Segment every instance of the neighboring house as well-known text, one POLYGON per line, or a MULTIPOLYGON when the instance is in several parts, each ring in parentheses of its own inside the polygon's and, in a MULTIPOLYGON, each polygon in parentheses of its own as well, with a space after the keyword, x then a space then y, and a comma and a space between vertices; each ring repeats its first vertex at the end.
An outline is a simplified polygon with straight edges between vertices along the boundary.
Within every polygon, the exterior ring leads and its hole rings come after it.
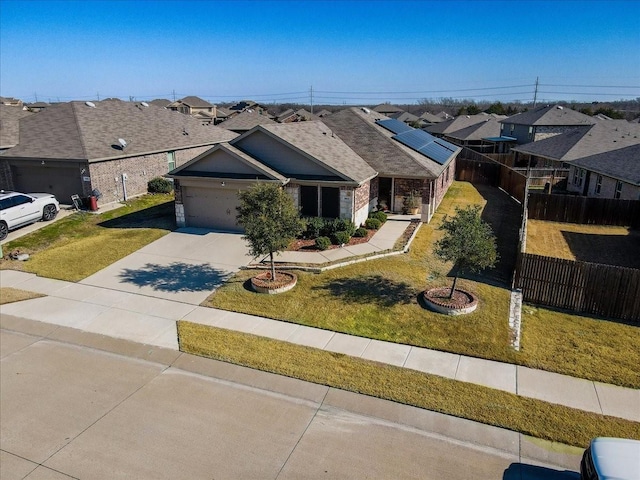
POLYGON ((216 116, 216 106, 196 96, 188 96, 169 104, 165 108, 189 115, 195 115, 199 113, 206 113, 213 116, 214 119, 216 116))
POLYGON ((443 122, 445 119, 442 118, 429 112, 424 112, 424 113, 420 115, 419 119, 424 122, 425 126, 427 126, 438 123, 443 122))
POLYGON ((148 102, 150 104, 161 108, 165 108, 169 106, 172 103, 171 100, 165 99, 155 99, 148 102))
POLYGON ((320 117, 319 117, 304 109, 300 109, 295 112, 298 117, 298 121, 305 121, 320 120, 320 117))
POLYGON ((25 105, 25 108, 30 111, 36 113, 50 106, 50 104, 45 102, 37 102, 25 105))
POLYGON ((371 180, 375 178, 377 172, 334 134, 324 123, 317 121, 259 125, 231 141, 217 145, 167 175, 174 179, 176 190, 176 218, 179 226, 205 227, 241 232, 242 227, 236 223, 236 208, 239 204, 238 192, 246 189, 257 182, 273 182, 283 186, 299 207, 302 215, 306 216, 350 219, 357 225, 362 224, 375 204, 376 199, 371 189, 371 180))
MULTIPOLYGON (((596 154, 604 153, 640 143, 640 125, 622 121, 603 121, 540 140, 511 148, 515 155, 514 165, 518 167, 545 168, 566 168, 575 161, 596 154)), ((581 182, 577 189, 585 184, 581 182)))
POLYGON ((237 133, 243 133, 250 130, 258 125, 271 124, 278 123, 265 115, 262 115, 252 110, 246 110, 218 124, 222 128, 230 130, 237 133))
POLYGON ((280 123, 287 123, 296 122, 300 119, 299 118, 295 111, 291 109, 287 109, 276 116, 276 121, 280 123))
POLYGON ((500 135, 504 137, 511 137, 515 138, 518 145, 534 142, 573 130, 584 129, 597 122, 597 120, 589 116, 559 105, 552 105, 550 106, 545 106, 511 116, 500 121, 502 125, 500 135))
POLYGON ((0 153, 19 144, 19 123, 20 119, 34 114, 33 113, 20 107, 0 104, 0 153))
POLYGON ((0 154, 0 189, 54 193, 61 203, 70 204, 72 194, 88 198, 96 189, 102 194, 101 203, 119 201, 147 192, 147 182, 185 163, 216 144, 237 137, 235 133, 217 127, 203 126, 195 118, 148 104, 117 101, 85 102, 76 101, 52 105, 43 111, 20 119, 20 144, 0 154))
POLYGON ((328 115, 332 115, 330 114, 333 113, 328 110, 324 109, 314 115, 318 116, 316 117, 322 118, 328 115))
POLYGON ((577 159, 571 163, 567 189, 585 196, 593 197, 635 200, 640 200, 640 142, 634 145, 587 156, 577 159))
POLYGON ((23 107, 23 102, 22 100, 11 97, 1 97, 0 95, 0 104, 3 105, 15 107, 23 107))
POLYGON ((371 110, 389 117, 394 114, 401 113, 405 111, 399 107, 395 105, 391 105, 390 103, 384 103, 376 106, 371 110))
POLYGON ((373 196, 377 198, 379 204, 394 212, 401 212, 403 199, 412 191, 420 191, 421 201, 421 218, 423 222, 429 222, 453 180, 455 175, 455 160, 461 148, 436 138, 421 130, 413 129, 403 123, 365 108, 352 107, 340 111, 322 119, 332 131, 378 172, 378 177, 372 182, 373 196))
POLYGON ((420 126, 423 126, 420 118, 417 116, 407 112, 397 112, 387 116, 397 120, 412 126, 415 124, 420 124, 420 126))
POLYGON ((482 153, 505 153, 511 145, 515 145, 515 138, 511 137, 500 137, 500 130, 501 125, 495 117, 490 116, 482 122, 448 133, 444 138, 457 145, 461 145, 482 153))
POLYGON ((269 113, 269 112, 267 107, 252 100, 243 100, 231 106, 227 110, 227 117, 230 117, 234 115, 242 112, 247 111, 251 113, 257 113, 261 115, 267 116, 272 119, 276 118, 269 113))

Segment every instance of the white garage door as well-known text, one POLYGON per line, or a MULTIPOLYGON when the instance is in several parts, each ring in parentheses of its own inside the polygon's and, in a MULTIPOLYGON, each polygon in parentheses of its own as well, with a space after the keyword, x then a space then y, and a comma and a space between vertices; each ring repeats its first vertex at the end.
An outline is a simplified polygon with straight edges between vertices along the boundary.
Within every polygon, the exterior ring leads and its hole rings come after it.
POLYGON ((237 196, 237 190, 230 188, 206 188, 189 186, 183 188, 183 201, 185 212, 185 216, 186 226, 204 228, 210 228, 231 231, 242 231, 242 227, 236 223, 236 218, 237 212, 235 207, 239 205, 239 200, 237 196))

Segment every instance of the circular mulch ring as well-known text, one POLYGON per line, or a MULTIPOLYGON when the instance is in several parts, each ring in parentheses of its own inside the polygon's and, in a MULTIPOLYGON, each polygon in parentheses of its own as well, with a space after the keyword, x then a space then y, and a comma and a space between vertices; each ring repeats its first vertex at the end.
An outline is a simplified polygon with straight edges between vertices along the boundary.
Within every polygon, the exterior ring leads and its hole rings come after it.
POLYGON ((274 281, 272 278, 271 271, 261 273, 251 278, 251 285, 254 291, 258 293, 276 294, 285 292, 292 289, 297 283, 297 277, 295 274, 288 272, 276 272, 276 277, 274 281))
POLYGON ((460 289, 456 289, 452 298, 449 299, 450 287, 438 287, 423 292, 423 298, 428 307, 436 312, 451 315, 460 315, 473 312, 477 308, 478 302, 477 297, 471 293, 460 289))

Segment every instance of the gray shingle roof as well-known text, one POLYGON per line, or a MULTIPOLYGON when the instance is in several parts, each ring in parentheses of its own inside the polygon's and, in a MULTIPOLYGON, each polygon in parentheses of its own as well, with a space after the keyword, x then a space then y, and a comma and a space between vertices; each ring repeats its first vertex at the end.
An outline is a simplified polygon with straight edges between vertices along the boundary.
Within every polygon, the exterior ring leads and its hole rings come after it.
POLYGON ((485 118, 483 122, 477 123, 453 132, 447 133, 448 137, 463 141, 471 141, 482 140, 483 138, 500 136, 500 128, 501 126, 497 119, 489 116, 485 118))
POLYGON ((214 105, 199 97, 195 96, 187 96, 177 101, 194 108, 210 108, 214 107, 214 105))
POLYGON ((20 119, 34 114, 30 111, 24 110, 20 107, 0 104, 0 149, 10 148, 18 144, 19 140, 19 121, 20 119))
POLYGON ((40 158, 65 160, 70 159, 95 160, 173 150, 213 144, 233 139, 238 135, 223 128, 211 126, 202 126, 199 120, 190 116, 151 105, 145 107, 136 103, 116 101, 94 102, 95 108, 90 107, 84 102, 74 102, 52 105, 43 111, 22 120, 20 126, 20 144, 4 153, 6 157, 40 158), (119 138, 124 138, 128 144, 125 150, 116 148, 119 138))
POLYGON ((596 123, 596 120, 589 116, 565 107, 557 105, 552 105, 535 108, 536 109, 514 115, 502 120, 501 123, 506 124, 537 126, 564 126, 587 125, 596 123))
POLYGON ((603 121, 595 124, 516 147, 511 150, 559 161, 572 161, 589 156, 619 149, 628 146, 640 144, 640 125, 628 123, 624 125, 617 122, 603 121))
POLYGON ((576 160, 573 164, 600 174, 612 177, 640 187, 640 144, 634 145, 589 156, 576 160))
POLYGON ((250 130, 258 125, 277 123, 266 115, 262 115, 254 111, 248 111, 246 110, 218 124, 219 127, 238 132, 242 132, 250 130))
POLYGON ((373 111, 383 114, 387 115, 392 113, 403 112, 404 110, 399 107, 398 106, 387 103, 383 103, 378 105, 373 108, 373 111))
POLYGON ((331 130, 321 121, 294 122, 292 123, 262 125, 256 128, 261 129, 284 141, 313 159, 317 159, 335 173, 341 176, 346 180, 361 183, 376 176, 376 171, 362 158, 337 136, 333 135, 331 130))
POLYGON ((470 115, 464 115, 440 122, 436 124, 425 127, 424 130, 430 133, 438 135, 439 134, 449 134, 466 128, 470 126, 484 123, 489 119, 495 119, 495 117, 491 115, 480 113, 482 114, 470 115))
POLYGON ((373 111, 353 107, 342 110, 322 119, 337 135, 382 176, 389 176, 409 178, 437 178, 447 166, 439 164, 392 139, 393 133, 374 123, 379 119, 389 118, 373 111))

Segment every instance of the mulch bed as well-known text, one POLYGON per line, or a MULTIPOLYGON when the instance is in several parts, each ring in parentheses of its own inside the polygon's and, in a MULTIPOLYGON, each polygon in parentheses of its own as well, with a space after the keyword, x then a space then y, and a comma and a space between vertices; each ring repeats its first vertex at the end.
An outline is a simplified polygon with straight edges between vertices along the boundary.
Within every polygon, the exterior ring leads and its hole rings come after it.
POLYGON ((261 273, 251 278, 251 282, 252 284, 262 288, 274 289, 282 287, 288 285, 297 278, 295 274, 288 272, 284 272, 276 271, 275 280, 272 281, 272 276, 270 271, 261 273))
MULTIPOLYGON (((291 243, 287 249, 287 251, 303 251, 314 252, 323 251, 316 247, 315 239, 297 239, 291 243)), ((419 225, 419 221, 413 219, 408 225, 401 237, 402 243, 405 246, 409 239, 419 225)), ((350 241, 344 246, 351 246, 369 242, 369 241, 378 230, 367 230, 367 237, 352 237, 350 241)), ((331 245, 328 249, 333 249, 340 248, 340 245, 331 245)))

